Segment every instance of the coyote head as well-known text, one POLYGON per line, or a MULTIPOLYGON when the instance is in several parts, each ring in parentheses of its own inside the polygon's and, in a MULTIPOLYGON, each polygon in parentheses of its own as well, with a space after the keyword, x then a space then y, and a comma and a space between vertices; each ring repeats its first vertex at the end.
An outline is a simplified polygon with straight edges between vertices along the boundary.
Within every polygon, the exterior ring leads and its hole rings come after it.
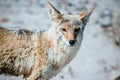
POLYGON ((61 14, 52 4, 48 2, 49 6, 50 4, 49 14, 50 12, 50 17, 52 24, 55 28, 56 33, 58 34, 57 37, 61 38, 61 39, 65 44, 69 46, 74 46, 79 40, 80 42, 83 36, 82 34, 84 30, 85 26, 86 25, 91 14, 93 10, 94 9, 91 9, 78 15, 71 15, 61 14))

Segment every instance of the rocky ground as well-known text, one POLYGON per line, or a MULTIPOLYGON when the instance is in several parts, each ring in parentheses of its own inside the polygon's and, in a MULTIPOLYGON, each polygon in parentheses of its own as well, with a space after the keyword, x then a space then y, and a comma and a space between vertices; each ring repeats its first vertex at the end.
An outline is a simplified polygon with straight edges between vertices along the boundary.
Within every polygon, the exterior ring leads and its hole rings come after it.
MULTIPOLYGON (((62 13, 77 14, 78 14, 83 11, 88 9, 94 7, 96 8, 92 15, 84 33, 84 37, 81 48, 76 56, 68 66, 67 66, 55 77, 50 80, 115 80, 120 74, 120 47, 115 44, 113 38, 107 35, 103 30, 101 27, 101 23, 106 21, 98 15, 101 15, 105 11, 110 10, 110 14, 111 12, 113 16, 112 19, 114 23, 115 16, 116 18, 120 13, 119 6, 120 8, 120 1, 118 0, 65 0, 38 0, 0 0, 0 26, 3 26, 11 29, 14 28, 24 28, 32 30, 44 30, 48 29, 51 25, 48 14, 48 9, 47 2, 49 1, 53 3, 62 13)), ((22 76, 20 77, 7 76, 1 75, 0 80, 22 80, 22 76)))

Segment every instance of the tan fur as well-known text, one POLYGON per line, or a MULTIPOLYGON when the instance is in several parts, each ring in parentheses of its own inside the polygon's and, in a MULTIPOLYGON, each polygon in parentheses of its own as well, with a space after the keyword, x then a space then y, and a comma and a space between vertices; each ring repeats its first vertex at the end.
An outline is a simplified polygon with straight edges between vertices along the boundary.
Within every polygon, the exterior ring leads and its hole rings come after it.
MULTIPOLYGON (((14 31, 16 30, 11 30, 4 28, 0 27, 0 73, 6 74, 17 75, 15 76, 23 75, 26 80, 39 80, 37 79, 43 80, 47 80, 54 76, 55 75, 66 65, 71 61, 76 54, 80 47, 83 35, 82 27, 84 27, 85 26, 80 19, 80 17, 79 16, 65 15, 61 15, 57 10, 57 13, 55 15, 56 17, 50 19, 53 20, 54 18, 54 21, 52 21, 52 27, 47 31, 44 32, 34 33, 32 31, 21 29, 23 30, 14 31), (76 39, 77 43, 73 46, 69 46, 64 42, 69 42, 67 41, 72 40, 75 39, 76 39), (81 26, 81 30, 75 35, 75 29, 80 28, 77 26, 81 26), (63 28, 67 29, 66 30, 65 32, 60 30, 63 28), (61 18, 57 18, 60 16, 61 16, 61 18), (80 23, 82 24, 78 24, 78 22, 80 23)), ((52 5, 52 7, 56 12, 56 10, 52 5)), ((86 17, 88 14, 85 16, 86 17)))

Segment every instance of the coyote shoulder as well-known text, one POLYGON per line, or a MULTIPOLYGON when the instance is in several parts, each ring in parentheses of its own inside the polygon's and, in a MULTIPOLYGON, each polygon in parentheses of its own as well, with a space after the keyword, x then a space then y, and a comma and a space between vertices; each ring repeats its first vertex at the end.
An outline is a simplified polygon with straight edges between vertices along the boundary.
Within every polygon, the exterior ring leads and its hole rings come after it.
POLYGON ((47 3, 50 5, 50 18, 52 23, 52 27, 49 30, 42 32, 35 33, 31 31, 23 29, 17 31, 11 30, 4 28, 0 27, 0 73, 3 74, 8 74, 17 76, 22 75, 27 80, 39 80, 37 79, 43 80, 47 80, 54 76, 55 75, 65 66, 71 61, 76 54, 80 47, 83 35, 83 31, 88 21, 88 19, 93 10, 94 9, 92 9, 80 14, 81 15, 67 15, 61 14, 51 3, 47 3))

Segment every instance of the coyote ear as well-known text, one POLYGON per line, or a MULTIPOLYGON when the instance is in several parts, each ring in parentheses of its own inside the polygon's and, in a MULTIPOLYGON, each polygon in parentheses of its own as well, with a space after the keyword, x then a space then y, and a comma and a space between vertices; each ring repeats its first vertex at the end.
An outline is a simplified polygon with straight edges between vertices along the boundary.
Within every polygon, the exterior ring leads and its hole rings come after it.
POLYGON ((80 18, 84 25, 86 25, 92 12, 93 12, 94 8, 91 9, 80 14, 80 18))
POLYGON ((49 2, 48 3, 49 7, 50 5, 49 12, 49 13, 51 20, 60 20, 62 17, 60 12, 49 2))

